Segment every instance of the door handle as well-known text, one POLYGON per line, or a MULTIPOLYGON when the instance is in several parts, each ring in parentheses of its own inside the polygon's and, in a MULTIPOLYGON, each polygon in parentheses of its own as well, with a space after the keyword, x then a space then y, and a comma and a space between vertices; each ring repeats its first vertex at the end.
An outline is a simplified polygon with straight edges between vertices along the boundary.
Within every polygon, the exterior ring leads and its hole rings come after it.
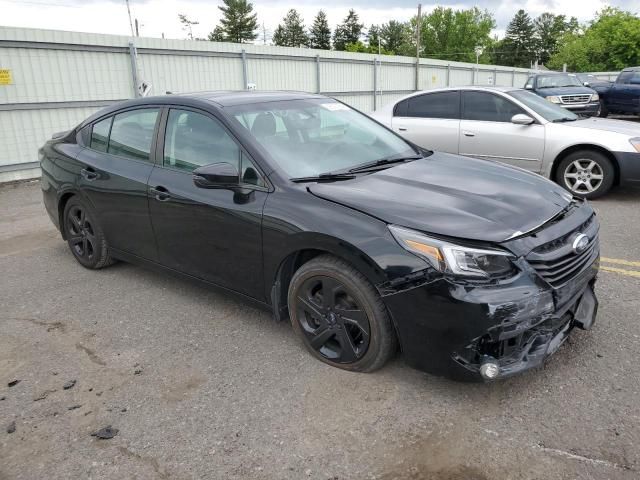
POLYGON ((468 137, 474 137, 476 133, 468 131, 463 131, 463 134, 468 137))
POLYGON ((401 131, 407 131, 407 128, 405 127, 398 127, 398 130, 401 131))
POLYGON ((87 180, 92 181, 98 178, 98 175, 93 168, 89 167, 80 170, 81 176, 87 180))
POLYGON ((170 199, 171 198, 171 194, 169 192, 165 187, 161 186, 157 186, 155 187, 151 187, 150 186, 149 191, 153 196, 154 194, 155 199, 159 201, 166 201, 170 199))

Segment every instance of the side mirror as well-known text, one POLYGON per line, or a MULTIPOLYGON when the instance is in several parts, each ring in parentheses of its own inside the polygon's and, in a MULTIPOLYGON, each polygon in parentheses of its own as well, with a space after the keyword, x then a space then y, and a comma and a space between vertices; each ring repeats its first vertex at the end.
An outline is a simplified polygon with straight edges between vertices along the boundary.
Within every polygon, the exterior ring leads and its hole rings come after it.
POLYGON ((511 123, 518 125, 528 125, 533 124, 535 120, 531 117, 527 115, 523 114, 515 114, 511 119, 511 123))
POLYGON ((591 84, 587 81, 583 82, 583 84, 585 87, 589 87, 590 85, 591 84))
POLYGON ((533 85, 531 84, 526 84, 524 88, 527 90, 533 90, 533 85))
POLYGON ((234 166, 226 162, 221 162, 203 166, 198 168, 193 171, 193 181, 196 186, 200 188, 216 188, 235 187, 239 185, 239 172, 234 166))

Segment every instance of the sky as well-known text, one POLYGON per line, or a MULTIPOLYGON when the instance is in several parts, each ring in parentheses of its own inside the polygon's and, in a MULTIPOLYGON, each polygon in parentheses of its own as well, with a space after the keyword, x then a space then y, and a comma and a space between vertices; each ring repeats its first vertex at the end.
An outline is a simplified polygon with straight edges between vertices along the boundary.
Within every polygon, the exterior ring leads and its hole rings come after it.
MULTIPOLYGON (((131 34, 125 0, 0 0, 0 25, 127 35, 131 34)), ((272 32, 290 7, 296 8, 303 16, 307 25, 311 24, 318 10, 322 8, 327 14, 332 29, 345 18, 350 8, 354 8, 365 25, 384 23, 391 19, 404 21, 416 14, 418 0, 319 0, 297 0, 293 2, 282 0, 253 0, 254 8, 268 32, 272 32)), ((193 27, 193 36, 205 38, 217 23, 222 13, 216 7, 223 2, 214 0, 129 0, 132 17, 139 20, 141 36, 176 38, 187 38, 178 20, 178 13, 186 14, 189 18, 201 22, 193 27)), ((432 3, 423 1, 423 12, 427 12, 439 5, 460 9, 475 6, 489 10, 498 23, 494 33, 502 37, 508 23, 518 9, 523 8, 533 17, 545 11, 577 17, 580 22, 585 22, 593 18, 594 14, 606 6, 611 5, 640 14, 640 0, 487 0, 476 3, 461 0, 432 3)))

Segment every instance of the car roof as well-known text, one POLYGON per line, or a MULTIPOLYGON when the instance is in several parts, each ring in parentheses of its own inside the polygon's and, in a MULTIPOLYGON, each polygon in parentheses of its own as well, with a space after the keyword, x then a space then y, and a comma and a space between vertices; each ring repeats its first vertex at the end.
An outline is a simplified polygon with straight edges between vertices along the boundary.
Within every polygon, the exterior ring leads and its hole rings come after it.
POLYGON ((640 66, 636 66, 634 67, 628 67, 622 70, 623 72, 634 71, 640 71, 640 66))
POLYGON ((215 103, 223 107, 255 103, 281 101, 294 100, 310 98, 327 98, 325 96, 303 92, 281 91, 267 91, 245 90, 233 91, 229 90, 227 91, 208 91, 187 93, 176 95, 181 98, 189 97, 215 103))

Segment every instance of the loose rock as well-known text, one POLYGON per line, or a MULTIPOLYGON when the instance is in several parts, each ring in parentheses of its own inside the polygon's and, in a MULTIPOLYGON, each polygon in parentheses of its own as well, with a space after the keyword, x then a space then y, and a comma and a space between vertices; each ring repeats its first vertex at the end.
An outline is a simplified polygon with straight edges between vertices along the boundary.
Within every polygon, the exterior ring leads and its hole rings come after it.
POLYGON ((16 430, 16 425, 15 421, 12 421, 7 427, 7 433, 10 434, 14 433, 16 430))
POLYGON ((63 385, 63 389, 66 390, 73 388, 76 383, 76 380, 70 380, 63 385))
POLYGON ((100 439, 110 439, 117 435, 119 431, 117 428, 113 428, 110 424, 109 426, 103 428, 97 431, 92 433, 91 436, 94 436, 100 439))
POLYGON ((19 383, 20 383, 21 380, 17 379, 15 379, 7 383, 8 387, 13 387, 19 383))
POLYGON ((68 406, 68 410, 74 410, 82 407, 83 406, 79 404, 77 405, 73 405, 69 407, 68 406))

